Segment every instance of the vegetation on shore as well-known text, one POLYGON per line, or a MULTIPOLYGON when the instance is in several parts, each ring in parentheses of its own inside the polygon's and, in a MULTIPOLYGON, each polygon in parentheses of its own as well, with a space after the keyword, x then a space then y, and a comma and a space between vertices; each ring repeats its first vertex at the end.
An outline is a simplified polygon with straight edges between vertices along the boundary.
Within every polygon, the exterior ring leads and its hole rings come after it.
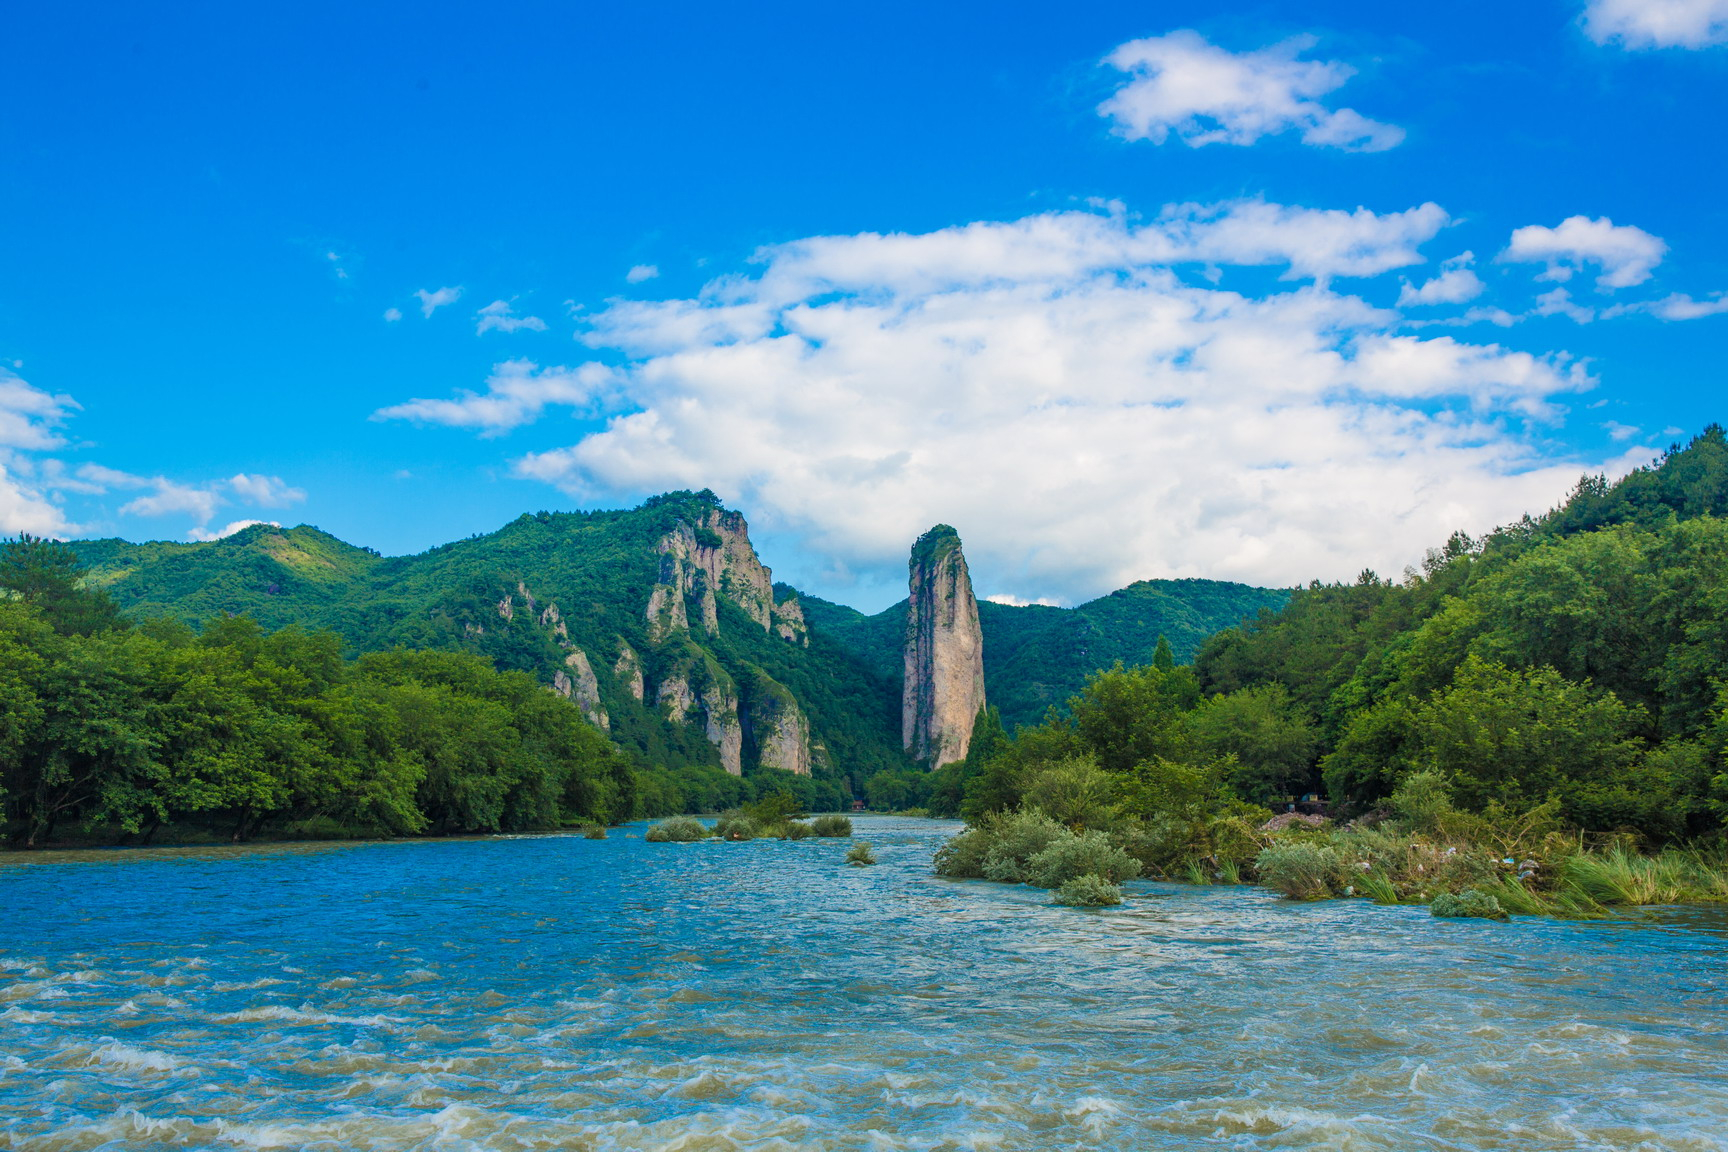
POLYGON ((759 839, 800 840, 810 838, 843 838, 852 836, 852 821, 844 815, 830 814, 806 820, 804 811, 789 793, 779 791, 742 807, 722 812, 711 827, 692 816, 680 815, 661 820, 649 828, 645 836, 647 841, 688 843, 709 839, 744 841, 759 839))
POLYGON ((1606 905, 1728 899, 1728 684, 1728 436, 1717 426, 1614 485, 1588 476, 1561 507, 1475 540, 1458 535, 1395 583, 1366 572, 1354 584, 1300 588, 1285 607, 1213 637, 1187 667, 1168 659, 1098 672, 1063 708, 1009 736, 992 711, 980 715, 968 758, 922 778, 870 781, 900 803, 967 819, 969 827, 936 861, 944 874, 1024 881, 1012 864, 1035 817, 1076 837, 1099 836, 1141 864, 1146 875, 1203 882, 1257 880, 1299 900, 1358 895, 1389 903, 1457 896, 1475 909, 1591 915, 1606 905))

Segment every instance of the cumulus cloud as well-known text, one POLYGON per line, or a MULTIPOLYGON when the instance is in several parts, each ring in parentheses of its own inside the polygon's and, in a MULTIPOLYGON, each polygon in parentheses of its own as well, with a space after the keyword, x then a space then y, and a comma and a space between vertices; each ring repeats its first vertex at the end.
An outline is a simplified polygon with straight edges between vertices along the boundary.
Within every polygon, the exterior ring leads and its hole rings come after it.
POLYGON ((569 399, 542 400, 533 366, 519 361, 480 396, 410 403, 382 413, 495 430, 531 419, 546 402, 606 405, 605 428, 515 460, 517 474, 554 484, 579 499, 614 501, 670 488, 710 486, 821 561, 810 573, 838 590, 847 578, 901 580, 907 543, 936 521, 959 527, 980 582, 1078 601, 1146 576, 1210 576, 1270 584, 1354 576, 1365 564, 1393 574, 1455 529, 1478 531, 1554 502, 1585 464, 1553 462, 1541 447, 1566 395, 1591 386, 1586 372, 1566 356, 1403 334, 1399 315, 1315 282, 1257 295, 1186 282, 1171 265, 1205 244, 1162 217, 1142 225, 1122 213, 1057 213, 912 236, 823 237, 764 251, 755 275, 719 277, 693 298, 612 304, 592 318, 585 337, 626 357, 601 390, 582 386, 569 399))
POLYGON ((1191 29, 1132 41, 1117 47, 1103 62, 1130 77, 1097 111, 1126 139, 1164 143, 1172 133, 1194 147, 1218 142, 1249 146, 1264 137, 1296 130, 1306 144, 1355 151, 1381 151, 1397 145, 1404 137, 1403 129, 1366 118, 1350 108, 1330 109, 1318 99, 1341 87, 1355 72, 1341 62, 1298 59, 1316 43, 1312 37, 1300 37, 1257 51, 1233 53, 1213 45, 1191 29))
POLYGON ((1728 313, 1728 294, 1718 292, 1702 301, 1685 294, 1674 294, 1662 299, 1639 306, 1639 310, 1646 311, 1666 321, 1684 321, 1728 313))
POLYGON ((384 322, 393 323, 399 321, 403 318, 403 314, 399 308, 391 307, 386 309, 383 315, 384 322))
POLYGON ((1599 289, 1610 290, 1633 286, 1646 281, 1667 252, 1666 242, 1634 226, 1614 225, 1609 218, 1592 219, 1576 214, 1554 228, 1534 224, 1514 230, 1507 248, 1498 257, 1501 261, 1545 264, 1539 279, 1566 281, 1588 264, 1602 269, 1596 281, 1599 289))
POLYGON ((277 522, 252 519, 244 519, 231 522, 219 529, 212 531, 201 528, 190 529, 186 536, 192 541, 207 542, 223 539, 249 527, 261 524, 268 524, 275 527, 282 526, 277 522))
POLYGON ((1470 268, 1460 266, 1446 269, 1439 275, 1418 286, 1407 281, 1402 286, 1398 300, 1398 307, 1441 305, 1466 302, 1479 296, 1485 289, 1483 282, 1470 268))
POLYGON ((1591 39, 1600 44, 1615 42, 1632 49, 1676 47, 1697 49, 1728 41, 1728 0, 1588 0, 1583 16, 1584 28, 1591 39))
POLYGON ((476 312, 477 319, 476 334, 481 335, 494 330, 506 333, 512 333, 520 330, 545 331, 547 327, 546 322, 535 316, 515 316, 511 301, 496 300, 476 312))
POLYGON ((639 264, 630 268, 626 274, 625 279, 631 284, 640 283, 658 277, 660 272, 656 265, 648 264, 639 264))
POLYGON ((244 502, 252 505, 264 507, 283 507, 304 501, 307 495, 303 490, 289 486, 280 477, 254 474, 238 473, 225 482, 226 487, 244 502))
POLYGON ((1564 316, 1578 323, 1589 323, 1597 317, 1595 311, 1574 302, 1568 290, 1563 287, 1557 287, 1537 297, 1536 301, 1535 314, 1539 316, 1564 316))
POLYGON ((0 449, 31 450, 53 449, 64 444, 57 427, 79 406, 68 396, 50 394, 34 387, 9 370, 0 367, 0 449))
POLYGON ((479 429, 483 435, 493 436, 538 419, 548 405, 558 405, 591 411, 614 383, 613 370, 594 362, 574 368, 556 367, 541 368, 530 361, 518 359, 495 364, 484 393, 464 393, 455 399, 415 399, 374 412, 373 420, 404 419, 418 422, 479 429))
POLYGON ((428 318, 440 307, 454 303, 461 297, 463 289, 459 286, 454 287, 443 287, 434 291, 418 290, 412 294, 420 300, 423 317, 428 318))

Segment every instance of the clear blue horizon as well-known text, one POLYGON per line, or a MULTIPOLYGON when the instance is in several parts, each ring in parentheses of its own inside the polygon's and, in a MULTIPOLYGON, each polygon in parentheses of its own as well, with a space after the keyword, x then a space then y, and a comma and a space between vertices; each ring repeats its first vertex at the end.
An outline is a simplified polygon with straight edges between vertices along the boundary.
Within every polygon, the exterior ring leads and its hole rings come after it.
POLYGON ((905 547, 933 522, 961 530, 981 594, 1070 604, 1141 578, 1195 576, 1276 585, 1400 570, 1455 529, 1476 532, 1555 504, 1583 471, 1621 472, 1721 418, 1728 309, 1728 215, 1716 114, 1728 92, 1728 7, 1713 0, 1579 0, 1437 8, 1272 2, 1105 4, 1064 12, 971 4, 822 12, 787 4, 596 9, 531 4, 484 16, 450 5, 30 9, 12 14, 0 212, 0 531, 181 540, 208 538, 249 520, 304 522, 392 555, 495 529, 524 511, 630 506, 660 490, 710 487, 746 515, 777 578, 871 611, 903 594, 905 547))

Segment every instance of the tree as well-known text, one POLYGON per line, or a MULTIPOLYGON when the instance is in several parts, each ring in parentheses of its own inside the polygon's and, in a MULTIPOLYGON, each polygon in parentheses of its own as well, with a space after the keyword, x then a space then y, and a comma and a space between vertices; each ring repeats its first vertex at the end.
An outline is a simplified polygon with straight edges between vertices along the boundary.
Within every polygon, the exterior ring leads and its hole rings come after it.
POLYGON ((1264 804, 1306 791, 1311 781, 1319 739, 1315 725, 1300 711, 1282 684, 1269 683, 1213 697, 1187 716, 1187 730, 1194 752, 1204 759, 1235 759, 1228 783, 1244 799, 1264 804))
POLYGON ((82 567, 75 553, 64 544, 22 533, 14 538, 0 540, 0 588, 39 611, 47 622, 61 635, 87 635, 126 626, 117 606, 105 593, 85 587, 82 582, 82 567))

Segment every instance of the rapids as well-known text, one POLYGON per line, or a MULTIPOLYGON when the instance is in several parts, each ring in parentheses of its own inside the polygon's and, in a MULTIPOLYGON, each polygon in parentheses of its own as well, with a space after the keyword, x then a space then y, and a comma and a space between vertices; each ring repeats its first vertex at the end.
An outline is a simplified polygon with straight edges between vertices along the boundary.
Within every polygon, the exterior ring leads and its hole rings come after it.
POLYGON ((1060 909, 1035 889, 934 878, 930 855, 955 824, 874 817, 854 821, 882 863, 870 869, 842 866, 847 841, 648 844, 636 825, 599 842, 566 835, 368 844, 46 853, 0 859, 0 1146, 9 1149, 1047 1149, 1728 1149, 1728 913, 1676 908, 1599 923, 1435 921, 1423 908, 1379 908, 1360 901, 1294 906, 1258 889, 1132 883, 1122 909, 1060 909))

